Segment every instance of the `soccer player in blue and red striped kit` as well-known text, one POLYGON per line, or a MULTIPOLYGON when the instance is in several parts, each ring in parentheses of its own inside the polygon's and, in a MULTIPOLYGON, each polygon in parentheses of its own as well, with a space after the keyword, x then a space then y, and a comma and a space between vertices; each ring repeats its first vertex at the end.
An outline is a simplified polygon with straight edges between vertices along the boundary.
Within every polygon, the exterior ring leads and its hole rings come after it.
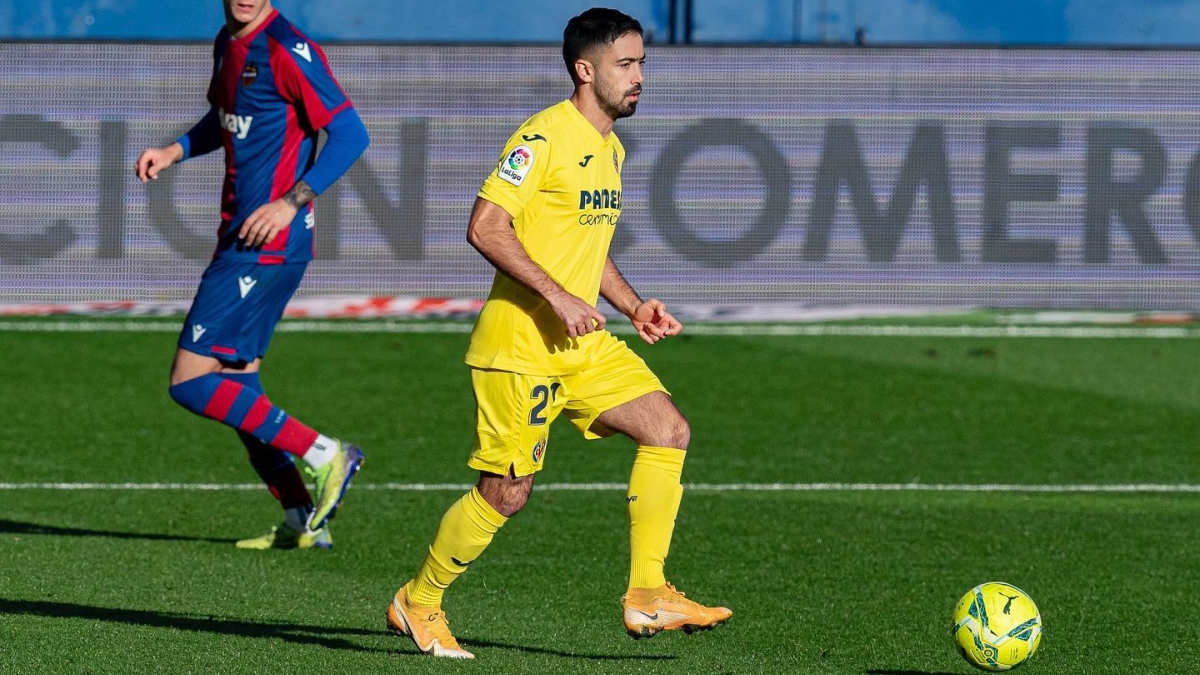
POLYGON ((323 51, 272 7, 270 0, 223 0, 226 23, 215 39, 213 72, 208 92, 209 111, 187 133, 168 146, 143 150, 136 162, 136 173, 144 183, 178 162, 224 148, 226 163, 217 246, 211 263, 205 271, 180 336, 170 376, 170 396, 186 409, 234 428, 248 450, 251 464, 284 508, 284 522, 264 536, 237 542, 240 548, 330 548, 328 524, 364 458, 359 447, 319 433, 275 406, 265 395, 259 378, 260 365, 276 326, 313 256, 313 199, 341 177, 363 153, 370 141, 364 124, 333 75, 323 51), (314 501, 292 458, 299 457, 318 488, 314 501), (317 155, 318 131, 325 129, 327 142, 317 155))

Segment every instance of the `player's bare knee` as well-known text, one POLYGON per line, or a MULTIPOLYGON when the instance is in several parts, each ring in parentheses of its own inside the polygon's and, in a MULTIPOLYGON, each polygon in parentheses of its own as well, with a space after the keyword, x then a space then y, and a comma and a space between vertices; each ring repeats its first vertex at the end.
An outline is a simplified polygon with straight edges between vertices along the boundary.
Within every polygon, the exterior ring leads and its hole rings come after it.
POLYGON ((532 487, 532 483, 514 485, 500 492, 495 504, 489 499, 489 504, 501 515, 507 518, 514 516, 527 504, 532 487))
POLYGON ((533 475, 517 478, 487 475, 481 478, 478 488, 481 496, 496 512, 507 518, 513 516, 525 506, 532 490, 533 480, 533 475))
POLYGON ((664 430, 668 440, 662 446, 687 450, 690 442, 691 431, 689 422, 680 415, 676 417, 669 422, 664 430))
POLYGON ((644 428, 632 430, 628 433, 629 437, 641 446, 666 447, 687 450, 691 437, 690 425, 682 415, 674 414, 657 421, 653 424, 647 424, 644 428))

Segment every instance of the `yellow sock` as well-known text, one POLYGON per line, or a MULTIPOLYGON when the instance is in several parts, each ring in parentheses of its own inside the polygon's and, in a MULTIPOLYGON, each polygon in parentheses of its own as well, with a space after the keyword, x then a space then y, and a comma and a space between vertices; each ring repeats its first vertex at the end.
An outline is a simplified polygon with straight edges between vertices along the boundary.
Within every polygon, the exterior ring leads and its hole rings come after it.
POLYGON ((657 588, 666 583, 663 568, 668 553, 683 489, 680 480, 686 451, 674 448, 640 446, 637 451, 630 478, 627 502, 630 521, 631 562, 629 588, 657 588))
POLYGON ((496 533, 508 519, 495 511, 484 499, 477 488, 473 489, 448 509, 443 518, 425 560, 417 574, 407 585, 409 598, 413 604, 440 608, 444 591, 488 546, 496 533))

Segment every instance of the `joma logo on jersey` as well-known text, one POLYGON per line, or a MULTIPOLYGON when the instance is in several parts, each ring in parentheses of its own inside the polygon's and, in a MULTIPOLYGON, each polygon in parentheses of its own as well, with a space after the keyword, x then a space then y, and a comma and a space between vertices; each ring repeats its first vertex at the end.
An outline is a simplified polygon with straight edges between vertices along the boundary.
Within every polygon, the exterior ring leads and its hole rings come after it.
POLYGON ((241 116, 233 114, 226 114, 223 109, 219 109, 218 112, 220 123, 223 129, 235 135, 237 139, 241 140, 245 139, 248 134, 253 118, 252 116, 241 116))
POLYGON ((580 192, 579 209, 621 209, 620 202, 621 190, 612 190, 604 189, 590 191, 584 190, 580 192))

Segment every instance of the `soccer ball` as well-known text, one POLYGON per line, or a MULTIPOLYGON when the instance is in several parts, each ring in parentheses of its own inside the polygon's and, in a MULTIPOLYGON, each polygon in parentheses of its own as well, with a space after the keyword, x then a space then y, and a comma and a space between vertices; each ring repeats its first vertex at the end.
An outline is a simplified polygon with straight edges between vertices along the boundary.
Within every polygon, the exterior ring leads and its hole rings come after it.
POLYGON ((966 661, 977 668, 988 671, 1003 671, 1012 669, 1027 661, 1036 651, 1040 643, 1042 632, 1042 621, 1038 608, 1028 594, 1012 585, 1000 582, 988 582, 971 589, 957 603, 953 616, 953 634, 957 647, 966 661))

